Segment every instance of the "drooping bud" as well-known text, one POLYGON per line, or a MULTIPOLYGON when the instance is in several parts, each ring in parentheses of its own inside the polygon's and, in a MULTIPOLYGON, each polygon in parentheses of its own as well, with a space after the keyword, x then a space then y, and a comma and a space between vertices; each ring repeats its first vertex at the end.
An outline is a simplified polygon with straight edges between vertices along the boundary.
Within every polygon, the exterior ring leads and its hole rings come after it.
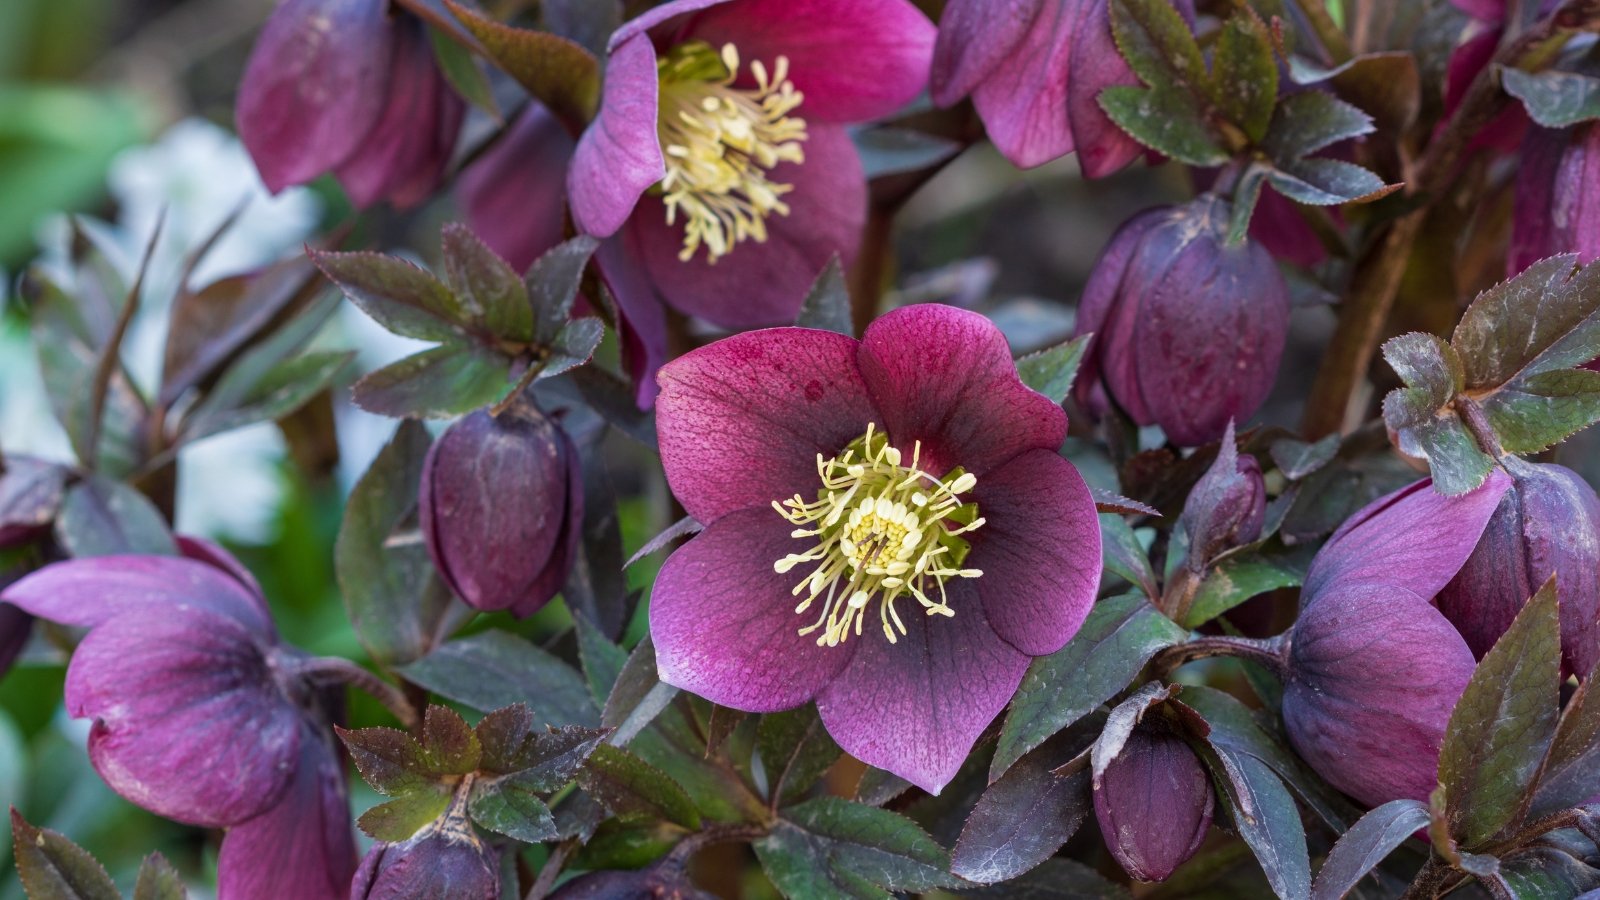
POLYGON ((1476 656, 1482 658, 1506 630, 1525 603, 1552 574, 1556 576, 1560 607, 1564 674, 1586 676, 1600 658, 1600 524, 1600 496, 1576 473, 1560 465, 1531 463, 1509 456, 1504 462, 1513 479, 1470 558, 1438 597, 1438 608, 1454 624, 1476 656))
POLYGON ((1517 177, 1511 245, 1507 262, 1508 274, 1515 275, 1538 260, 1565 253, 1578 253, 1580 263, 1586 264, 1600 257, 1600 130, 1592 122, 1564 129, 1531 128, 1523 142, 1517 177))
POLYGON ((432 900, 437 897, 457 900, 497 900, 501 891, 496 854, 474 834, 458 834, 455 830, 430 827, 409 840, 397 844, 377 843, 365 856, 351 885, 350 900, 432 900))
POLYGON ((1210 778, 1197 756, 1183 739, 1160 725, 1146 722, 1135 727, 1120 754, 1110 764, 1094 787, 1093 798, 1095 812, 1108 848, 1126 872, 1140 881, 1163 881, 1198 850, 1211 823, 1215 799, 1210 778))
POLYGON ((1271 389, 1287 337, 1289 303, 1286 285, 1270 254, 1250 239, 1232 247, 1225 242, 1231 208, 1227 202, 1209 193, 1184 206, 1147 211, 1126 223, 1113 237, 1095 267, 1080 305, 1076 334, 1096 334, 1084 364, 1079 396, 1094 413, 1106 409, 1102 396, 1114 400, 1139 425, 1159 424, 1174 443, 1191 447, 1220 438, 1229 420, 1244 421, 1254 414, 1271 389))
POLYGON ((562 587, 571 568, 583 518, 581 475, 576 450, 558 425, 528 404, 495 417, 480 409, 453 424, 428 452, 419 497, 421 526, 430 556, 446 584, 467 604, 482 611, 509 610, 520 618, 540 610, 562 587))
POLYGON ((1180 522, 1188 538, 1188 557, 1195 566, 1202 567, 1219 554, 1234 547, 1253 542, 1260 536, 1265 518, 1265 487, 1258 462, 1254 456, 1238 454, 1233 426, 1230 422, 1224 435, 1217 458, 1187 498, 1180 522))

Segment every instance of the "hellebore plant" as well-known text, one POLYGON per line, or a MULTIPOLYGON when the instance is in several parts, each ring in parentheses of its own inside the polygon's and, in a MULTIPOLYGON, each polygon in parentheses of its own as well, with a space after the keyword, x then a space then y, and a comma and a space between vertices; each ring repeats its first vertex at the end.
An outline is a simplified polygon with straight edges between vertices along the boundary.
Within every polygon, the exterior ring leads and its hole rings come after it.
POLYGON ((858 341, 829 332, 793 328, 749 332, 692 352, 663 369, 658 416, 663 464, 675 496, 707 529, 667 559, 653 593, 650 616, 661 679, 734 709, 762 712, 790 709, 814 699, 826 729, 847 752, 936 793, 950 781, 979 735, 1015 692, 1030 659, 1057 651, 1083 623, 1097 586, 1100 541, 1090 494, 1074 467, 1056 454, 1067 427, 1062 409, 1020 383, 1004 338, 985 318, 946 307, 927 305, 899 309, 878 319, 858 341))

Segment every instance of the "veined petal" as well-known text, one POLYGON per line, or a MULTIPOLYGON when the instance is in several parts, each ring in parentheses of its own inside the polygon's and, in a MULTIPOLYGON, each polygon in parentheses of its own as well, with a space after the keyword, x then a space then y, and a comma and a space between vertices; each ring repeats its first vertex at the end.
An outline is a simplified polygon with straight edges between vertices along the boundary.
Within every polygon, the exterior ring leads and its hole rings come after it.
POLYGON ((973 91, 973 101, 996 148, 1017 166, 1029 169, 1063 156, 1074 148, 1074 137, 1068 116, 1069 69, 1075 36, 1087 4, 1077 0, 1055 0, 1043 7, 1023 38, 973 91))
POLYGON ((580 138, 568 175, 568 193, 575 225, 584 233, 606 238, 621 229, 643 192, 663 178, 666 170, 657 134, 658 80, 655 52, 648 38, 641 36, 615 47, 607 68, 599 113, 580 138))
POLYGON ((933 98, 940 106, 951 106, 974 91, 1023 40, 1029 28, 1051 0, 949 0, 941 15, 937 40, 934 48, 930 86, 933 98))
POLYGON ((666 318, 662 299, 639 263, 636 229, 631 227, 601 244, 594 255, 598 274, 618 304, 621 320, 618 327, 624 365, 637 386, 636 402, 642 410, 654 405, 659 389, 657 373, 667 356, 666 318))
POLYGON ((207 610, 232 619, 259 637, 273 639, 274 631, 261 596, 248 589, 231 567, 225 570, 198 560, 164 556, 124 555, 71 560, 51 565, 22 579, 0 593, 3 599, 41 618, 72 626, 93 626, 126 612, 142 611, 159 618, 186 609, 207 610))

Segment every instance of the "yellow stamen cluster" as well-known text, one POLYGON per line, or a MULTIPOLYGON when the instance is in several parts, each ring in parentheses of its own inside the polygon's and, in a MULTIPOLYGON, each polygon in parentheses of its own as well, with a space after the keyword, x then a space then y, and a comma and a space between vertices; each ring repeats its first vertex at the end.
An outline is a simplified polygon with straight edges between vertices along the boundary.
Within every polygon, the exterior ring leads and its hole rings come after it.
POLYGON ((791 592, 804 597, 794 612, 803 613, 822 597, 822 613, 814 623, 799 630, 801 636, 818 632, 817 644, 835 647, 853 634, 861 635, 867 605, 877 596, 883 633, 892 644, 907 631, 893 604, 904 595, 915 599, 928 615, 953 616, 944 585, 949 578, 979 578, 980 570, 961 568, 971 547, 961 536, 984 525, 975 505, 959 498, 974 488, 976 477, 957 468, 940 479, 920 469, 920 441, 914 447, 909 466, 902 466, 902 452, 871 424, 864 436, 853 442, 837 457, 817 460, 822 487, 813 503, 797 495, 772 506, 797 528, 791 537, 818 541, 809 551, 784 556, 773 565, 781 575, 803 565, 817 564, 791 592))
POLYGON ((733 44, 725 44, 719 52, 703 41, 691 41, 673 48, 658 61, 659 91, 658 138, 664 155, 666 174, 660 184, 669 226, 683 216, 685 241, 679 257, 687 262, 703 244, 711 263, 730 252, 738 242, 748 239, 763 243, 767 238, 766 218, 771 214, 788 215, 790 208, 782 199, 794 186, 770 181, 766 174, 781 162, 804 162, 802 143, 807 139, 806 122, 790 115, 804 99, 788 78, 788 58, 779 56, 771 73, 759 59, 749 65, 757 85, 752 89, 734 88, 741 62, 733 44))

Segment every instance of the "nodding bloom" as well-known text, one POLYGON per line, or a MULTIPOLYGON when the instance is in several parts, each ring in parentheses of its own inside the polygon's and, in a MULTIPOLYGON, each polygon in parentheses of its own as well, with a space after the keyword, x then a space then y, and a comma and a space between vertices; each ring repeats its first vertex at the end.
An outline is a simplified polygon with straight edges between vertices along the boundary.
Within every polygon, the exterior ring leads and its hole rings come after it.
POLYGON ((218 546, 182 537, 183 557, 107 556, 53 564, 9 586, 0 598, 40 618, 89 630, 69 661, 65 689, 67 709, 76 718, 91 718, 87 752, 94 767, 113 790, 136 805, 183 823, 227 829, 218 860, 220 898, 291 897, 324 900, 347 897, 356 862, 343 765, 332 743, 325 700, 318 685, 302 670, 303 654, 280 643, 258 585, 242 566, 218 546))
POLYGON ((241 81, 237 106, 237 128, 268 189, 274 192, 333 173, 359 208, 385 200, 401 208, 421 203, 437 187, 454 148, 466 106, 440 73, 423 22, 408 13, 390 11, 388 0, 283 0, 260 34, 241 81))
POLYGON ((1314 557, 1302 591, 1302 612, 1290 635, 1287 678, 1282 709, 1285 728, 1296 751, 1331 784, 1370 807, 1403 797, 1425 801, 1438 782, 1437 763, 1448 721, 1475 668, 1475 658, 1461 632, 1431 603, 1468 560, 1511 482, 1498 469, 1481 488, 1459 497, 1442 497, 1426 479, 1375 501, 1348 520, 1314 557))
POLYGON ((549 202, 562 178, 574 223, 582 232, 610 239, 597 256, 600 271, 626 319, 625 348, 647 405, 656 393, 652 374, 666 356, 663 304, 730 330, 792 323, 812 281, 836 254, 848 265, 855 255, 866 212, 866 177, 846 127, 893 113, 915 98, 925 85, 934 35, 932 23, 906 0, 675 0, 626 23, 612 37, 599 112, 574 146, 543 110, 531 112, 467 175, 463 193, 470 220, 491 246, 511 252, 513 260, 560 233, 559 207, 549 202), (508 186, 531 200, 523 210, 495 197, 508 186))
POLYGON ((851 754, 936 793, 952 778, 979 735, 1012 697, 1031 658, 1057 651, 1078 630, 1092 602, 1100 571, 1100 538, 1093 500, 1074 467, 1057 454, 1067 425, 1062 408, 1021 384, 1004 338, 986 318, 950 307, 927 305, 898 309, 873 322, 860 341, 829 332, 787 327, 739 334, 687 354, 663 368, 657 423, 668 481, 687 511, 708 527, 667 559, 651 599, 651 629, 662 679, 724 705, 756 713, 790 709, 814 699, 828 732, 851 754))

